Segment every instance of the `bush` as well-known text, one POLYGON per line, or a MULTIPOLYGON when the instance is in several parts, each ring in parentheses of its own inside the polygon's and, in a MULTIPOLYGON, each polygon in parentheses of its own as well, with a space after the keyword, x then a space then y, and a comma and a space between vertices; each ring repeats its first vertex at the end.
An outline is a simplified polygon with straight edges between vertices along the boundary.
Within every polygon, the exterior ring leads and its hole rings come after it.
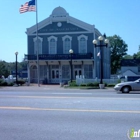
POLYGON ((117 83, 121 83, 121 79, 118 79, 117 83))
POLYGON ((94 84, 92 83, 87 83, 87 86, 94 86, 94 84))
POLYGON ((108 84, 107 87, 114 87, 116 85, 114 84, 108 84))
MULTIPOLYGON (((18 85, 22 85, 25 84, 25 80, 18 80, 17 83, 18 85)), ((16 83, 16 81, 13 82, 16 83)))
POLYGON ((0 85, 3 81, 3 79, 0 79, 0 85))
POLYGON ((17 83, 18 85, 22 85, 26 83, 25 82, 24 80, 18 80, 17 83))
POLYGON ((13 83, 8 83, 8 86, 13 86, 15 84, 13 83))
POLYGON ((93 85, 95 87, 99 87, 99 83, 98 82, 94 82, 93 85))
POLYGON ((106 88, 108 84, 106 83, 104 83, 104 84, 106 88))
POLYGON ((88 85, 84 83, 83 83, 79 86, 85 87, 86 86, 88 85))
POLYGON ((74 80, 71 82, 70 80, 68 83, 69 86, 77 86, 76 81, 74 80))
POLYGON ((9 84, 7 82, 3 81, 0 83, 0 86, 7 86, 9 84))

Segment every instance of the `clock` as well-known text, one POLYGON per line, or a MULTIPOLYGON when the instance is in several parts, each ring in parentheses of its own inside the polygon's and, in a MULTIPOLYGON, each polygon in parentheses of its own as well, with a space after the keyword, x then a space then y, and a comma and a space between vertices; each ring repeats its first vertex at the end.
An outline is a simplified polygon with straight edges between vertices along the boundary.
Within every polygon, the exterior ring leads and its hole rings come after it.
POLYGON ((62 25, 61 21, 60 23, 59 21, 57 24, 58 27, 61 27, 62 25))

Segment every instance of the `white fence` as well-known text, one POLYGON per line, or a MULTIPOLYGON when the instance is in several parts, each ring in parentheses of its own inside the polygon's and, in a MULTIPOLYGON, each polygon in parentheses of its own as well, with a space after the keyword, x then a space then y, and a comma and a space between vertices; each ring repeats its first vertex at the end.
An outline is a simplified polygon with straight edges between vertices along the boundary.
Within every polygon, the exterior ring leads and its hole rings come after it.
MULTIPOLYGON (((77 74, 76 79, 76 84, 78 85, 90 83, 98 82, 99 84, 100 80, 100 79, 97 78, 93 79, 85 79, 83 75, 78 76, 77 74)), ((115 84, 119 82, 117 81, 120 79, 116 78, 112 78, 114 79, 103 79, 103 83, 111 84, 115 84)), ((122 82, 123 82, 123 81, 122 80, 122 82)))

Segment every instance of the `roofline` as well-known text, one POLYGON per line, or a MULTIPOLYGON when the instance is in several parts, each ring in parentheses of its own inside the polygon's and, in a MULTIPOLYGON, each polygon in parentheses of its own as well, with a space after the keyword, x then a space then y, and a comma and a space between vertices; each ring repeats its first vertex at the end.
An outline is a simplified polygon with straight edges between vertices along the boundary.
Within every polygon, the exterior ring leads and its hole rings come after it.
MULTIPOLYGON (((95 30, 95 25, 92 25, 82 21, 70 16, 55 18, 54 18, 50 16, 50 17, 47 18, 38 23, 38 30, 50 24, 52 24, 52 22, 59 22, 62 21, 60 22, 65 21, 68 23, 71 23, 86 30, 90 32, 94 32, 95 30)), ((34 34, 32 33, 36 32, 36 28, 37 30, 36 25, 36 24, 26 29, 27 36, 29 34, 34 34)), ((102 34, 97 30, 96 28, 97 32, 97 33, 102 34)))

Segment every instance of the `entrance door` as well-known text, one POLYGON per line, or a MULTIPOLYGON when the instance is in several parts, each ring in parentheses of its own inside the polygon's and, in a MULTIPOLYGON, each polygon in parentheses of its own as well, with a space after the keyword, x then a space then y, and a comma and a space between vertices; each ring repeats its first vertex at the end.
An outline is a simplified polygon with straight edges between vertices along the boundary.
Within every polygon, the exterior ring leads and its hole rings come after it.
POLYGON ((59 69, 52 69, 51 72, 51 82, 54 83, 59 83, 59 69))
POLYGON ((76 75, 80 75, 78 76, 82 75, 82 70, 81 69, 78 69, 74 70, 74 78, 76 78, 76 75))

